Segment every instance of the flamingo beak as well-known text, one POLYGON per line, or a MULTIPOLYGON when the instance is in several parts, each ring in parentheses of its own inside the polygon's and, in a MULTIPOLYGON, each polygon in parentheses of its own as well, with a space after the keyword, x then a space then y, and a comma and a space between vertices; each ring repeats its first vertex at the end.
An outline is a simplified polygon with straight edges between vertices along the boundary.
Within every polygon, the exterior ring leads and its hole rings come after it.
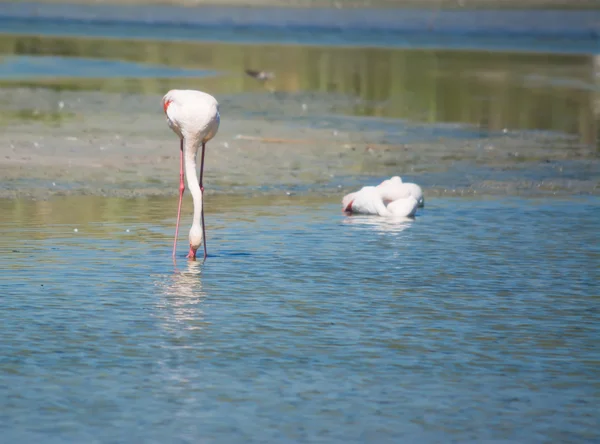
POLYGON ((196 255, 197 249, 194 249, 190 244, 190 250, 187 256, 187 258, 195 260, 196 259, 196 255))
POLYGON ((352 213, 352 205, 354 201, 353 199, 347 206, 344 210, 344 212, 348 213, 352 213))

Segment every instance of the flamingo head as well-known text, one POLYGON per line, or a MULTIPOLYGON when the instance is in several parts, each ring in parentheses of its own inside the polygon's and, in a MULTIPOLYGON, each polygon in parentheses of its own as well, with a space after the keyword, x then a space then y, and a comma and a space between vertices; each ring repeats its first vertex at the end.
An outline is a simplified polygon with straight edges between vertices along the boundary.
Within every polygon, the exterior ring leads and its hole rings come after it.
POLYGON ((200 227, 201 226, 193 225, 189 233, 190 250, 187 258, 195 259, 197 250, 201 246, 202 242, 202 231, 200 227))
POLYGON ((353 193, 347 194, 347 195, 343 197, 342 204, 342 210, 345 212, 351 212, 352 210, 352 204, 354 200, 357 193, 355 192, 353 193))

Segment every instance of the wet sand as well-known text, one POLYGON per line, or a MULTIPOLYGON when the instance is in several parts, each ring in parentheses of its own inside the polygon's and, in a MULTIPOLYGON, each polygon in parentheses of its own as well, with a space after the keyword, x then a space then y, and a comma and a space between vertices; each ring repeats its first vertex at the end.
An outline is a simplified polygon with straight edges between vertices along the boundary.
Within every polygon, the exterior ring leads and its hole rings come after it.
MULTIPOLYGON (((479 195, 571 195, 600 193, 600 164, 596 147, 582 144, 574 137, 538 132, 504 132, 487 136, 476 129, 457 125, 441 125, 444 135, 456 133, 456 137, 440 136, 426 126, 392 120, 351 117, 327 117, 333 97, 317 95, 303 96, 256 93, 233 97, 220 97, 222 121, 218 136, 208 144, 205 186, 207 194, 315 194, 335 196, 383 177, 397 174, 424 185, 428 196, 479 195), (423 133, 423 140, 409 143, 398 142, 405 133, 423 133)), ((177 194, 179 159, 178 139, 167 126, 158 95, 118 94, 21 88, 0 90, 0 99, 5 110, 0 122, 0 198, 24 197, 45 198, 53 195, 86 194, 128 197, 177 194)))

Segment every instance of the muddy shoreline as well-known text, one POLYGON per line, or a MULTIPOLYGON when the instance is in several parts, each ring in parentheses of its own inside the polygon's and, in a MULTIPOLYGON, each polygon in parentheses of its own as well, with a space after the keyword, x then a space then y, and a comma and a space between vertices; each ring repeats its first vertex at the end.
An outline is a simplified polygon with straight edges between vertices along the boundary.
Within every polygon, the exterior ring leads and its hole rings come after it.
MULTIPOLYGON (((527 196, 600 194, 600 164, 596 147, 582 144, 574 137, 532 132, 508 132, 474 138, 448 137, 401 143, 384 129, 368 129, 369 118, 343 117, 328 121, 326 117, 311 120, 307 115, 327 116, 327 97, 303 103, 291 96, 286 100, 270 102, 274 114, 281 113, 286 119, 251 115, 253 103, 265 102, 265 92, 241 97, 220 97, 222 121, 218 136, 208 144, 205 186, 208 194, 313 194, 335 196, 383 177, 397 174, 422 184, 431 196, 503 195, 527 196)), ((54 195, 87 194, 122 197, 177 195, 179 153, 177 137, 168 128, 160 107, 160 96, 23 88, 0 90, 0 99, 12 109, 1 120, 0 148, 0 198, 47 198, 54 195)), ((407 131, 412 124, 404 122, 391 125, 405 125, 397 131, 407 131)))

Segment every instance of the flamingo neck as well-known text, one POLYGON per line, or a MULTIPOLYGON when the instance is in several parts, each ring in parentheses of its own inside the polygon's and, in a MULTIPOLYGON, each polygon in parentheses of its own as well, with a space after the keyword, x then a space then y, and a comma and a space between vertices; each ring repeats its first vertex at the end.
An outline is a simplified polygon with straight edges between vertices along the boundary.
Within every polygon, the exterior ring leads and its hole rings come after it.
POLYGON ((192 227, 200 227, 200 223, 202 207, 202 194, 200 188, 196 170, 196 156, 198 149, 193 143, 189 143, 187 138, 184 143, 185 173, 188 188, 192 196, 194 209, 193 210, 193 216, 192 227))

